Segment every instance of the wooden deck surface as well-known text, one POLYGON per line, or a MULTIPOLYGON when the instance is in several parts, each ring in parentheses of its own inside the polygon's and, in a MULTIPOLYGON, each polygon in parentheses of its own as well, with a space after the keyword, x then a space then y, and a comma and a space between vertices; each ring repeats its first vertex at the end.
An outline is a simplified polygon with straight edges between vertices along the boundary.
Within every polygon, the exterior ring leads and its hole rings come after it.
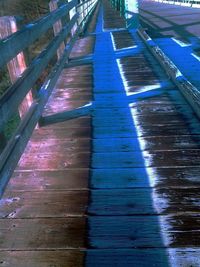
POLYGON ((125 22, 110 6, 105 0, 88 27, 89 31, 76 44, 71 56, 74 61, 90 55, 94 63, 65 68, 44 111, 43 116, 50 116, 58 112, 73 111, 76 117, 78 107, 85 112, 83 116, 46 126, 36 129, 0 202, 0 266, 13 267, 109 267, 113 266, 126 267, 132 266, 157 267, 177 266, 186 267, 200 267, 200 192, 200 123, 182 96, 147 50, 135 31, 126 31, 125 22))

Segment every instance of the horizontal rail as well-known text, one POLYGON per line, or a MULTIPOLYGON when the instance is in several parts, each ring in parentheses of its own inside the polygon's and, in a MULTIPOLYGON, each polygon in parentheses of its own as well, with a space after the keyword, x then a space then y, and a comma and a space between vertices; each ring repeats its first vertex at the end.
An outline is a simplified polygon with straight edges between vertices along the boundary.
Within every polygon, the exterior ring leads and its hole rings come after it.
POLYGON ((196 8, 200 8, 200 0, 155 0, 153 1, 169 4, 179 5, 186 6, 196 8))
POLYGON ((74 0, 66 4, 62 5, 60 8, 52 12, 48 15, 24 27, 22 30, 18 31, 7 38, 1 41, 0 42, 0 67, 4 66, 5 64, 13 58, 20 52, 26 48, 31 44, 39 37, 47 31, 54 23, 65 15, 73 8, 75 7, 78 1, 79 0, 74 0))
MULTIPOLYGON (((86 10, 90 9, 89 10, 85 17, 82 18, 79 22, 79 24, 82 24, 82 30, 83 32, 91 15, 95 9, 97 2, 97 0, 90 0, 85 2, 84 2, 81 4, 84 8, 85 3, 86 5, 87 3, 86 10), (89 2, 89 6, 88 4, 89 2)), ((76 10, 80 13, 78 14, 81 15, 83 14, 83 12, 79 12, 78 9, 76 10)), ((79 7, 80 9, 80 4, 79 7)))
POLYGON ((193 85, 188 81, 176 66, 164 53, 158 46, 148 35, 143 29, 139 29, 138 32, 140 36, 147 46, 148 48, 152 53, 158 61, 160 64, 165 70, 171 79, 177 87, 178 87, 185 98, 191 106, 194 111, 199 118, 200 118, 200 91, 193 85))

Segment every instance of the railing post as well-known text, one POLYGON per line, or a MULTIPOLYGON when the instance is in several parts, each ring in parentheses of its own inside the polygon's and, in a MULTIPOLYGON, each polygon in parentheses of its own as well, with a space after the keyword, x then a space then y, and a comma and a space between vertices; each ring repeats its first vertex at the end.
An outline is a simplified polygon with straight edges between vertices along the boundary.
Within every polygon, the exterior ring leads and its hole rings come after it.
MULTIPOLYGON (((62 26, 62 22, 63 21, 59 20, 53 25, 54 36, 55 34, 55 36, 59 34, 59 33, 62 29, 63 25, 62 26)), ((57 0, 51 0, 49 3, 49 8, 51 12, 55 10, 59 7, 59 1, 57 0)), ((58 60, 62 57, 65 47, 65 42, 62 42, 60 46, 57 51, 57 56, 58 60)))
MULTIPOLYGON (((76 7, 72 8, 69 12, 69 20, 71 20, 71 19, 77 11, 76 7)), ((73 36, 77 28, 77 23, 75 23, 75 24, 71 31, 71 36, 73 36)), ((66 1, 68 2, 72 1, 70 0, 66 1)), ((64 1, 66 0, 62 0, 60 1, 64 1)))
POLYGON ((133 14, 128 13, 126 14, 126 18, 127 28, 132 29, 138 28, 139 24, 139 15, 138 4, 138 0, 125 0, 125 10, 127 10, 131 12, 133 14))
MULTIPOLYGON (((21 75, 26 69, 27 68, 24 55, 22 51, 14 58, 9 62, 8 61, 7 66, 10 78, 12 83, 14 83, 21 75)), ((14 33, 18 30, 17 25, 17 23, 15 17, 11 16, 6 16, 4 17, 0 17, 0 39, 1 39, 5 38, 14 33)), ((26 96, 22 102, 19 107, 19 111, 20 117, 23 117, 26 113, 31 105, 33 101, 32 94, 30 91, 26 96)))

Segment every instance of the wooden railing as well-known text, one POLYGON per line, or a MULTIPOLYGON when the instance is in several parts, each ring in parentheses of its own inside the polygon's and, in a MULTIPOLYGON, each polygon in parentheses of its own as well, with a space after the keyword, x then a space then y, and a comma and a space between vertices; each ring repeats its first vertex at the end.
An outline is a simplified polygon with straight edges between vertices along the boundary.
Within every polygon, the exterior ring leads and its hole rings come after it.
POLYGON ((189 7, 200 8, 200 0, 155 0, 153 1, 164 3, 179 5, 187 6, 189 7))
POLYGON ((59 21, 60 29, 55 34, 55 36, 45 49, 33 60, 27 68, 8 90, 4 94, 0 99, 0 134, 9 120, 17 112, 20 105, 31 89, 34 85, 53 57, 59 53, 58 60, 41 86, 37 91, 36 95, 26 113, 21 118, 20 124, 13 134, 0 156, 0 195, 2 194, 27 144, 35 127, 38 123, 46 103, 64 66, 68 60, 69 56, 74 44, 79 36, 84 30, 90 17, 96 6, 98 0, 90 0, 79 4, 77 0, 73 0, 69 3, 65 3, 54 0, 53 1, 58 3, 57 9, 54 10, 47 15, 36 21, 27 25, 19 31, 0 41, 0 68, 4 66, 30 45, 44 34, 59 21))

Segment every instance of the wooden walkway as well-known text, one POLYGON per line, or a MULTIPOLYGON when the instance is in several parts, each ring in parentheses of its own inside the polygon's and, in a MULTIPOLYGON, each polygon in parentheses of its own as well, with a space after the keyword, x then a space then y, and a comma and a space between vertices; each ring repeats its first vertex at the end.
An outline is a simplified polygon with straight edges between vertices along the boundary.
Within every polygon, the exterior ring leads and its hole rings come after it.
POLYGON ((126 267, 134 266, 157 267, 173 266, 196 267, 200 266, 200 174, 200 123, 178 90, 171 82, 146 48, 135 31, 125 30, 125 21, 110 6, 105 0, 96 12, 85 36, 78 41, 71 55, 72 61, 63 71, 45 109, 46 122, 53 124, 36 129, 0 202, 0 266, 13 267, 109 267, 113 266, 126 267), (53 114, 69 110, 69 120, 57 123, 53 114))

